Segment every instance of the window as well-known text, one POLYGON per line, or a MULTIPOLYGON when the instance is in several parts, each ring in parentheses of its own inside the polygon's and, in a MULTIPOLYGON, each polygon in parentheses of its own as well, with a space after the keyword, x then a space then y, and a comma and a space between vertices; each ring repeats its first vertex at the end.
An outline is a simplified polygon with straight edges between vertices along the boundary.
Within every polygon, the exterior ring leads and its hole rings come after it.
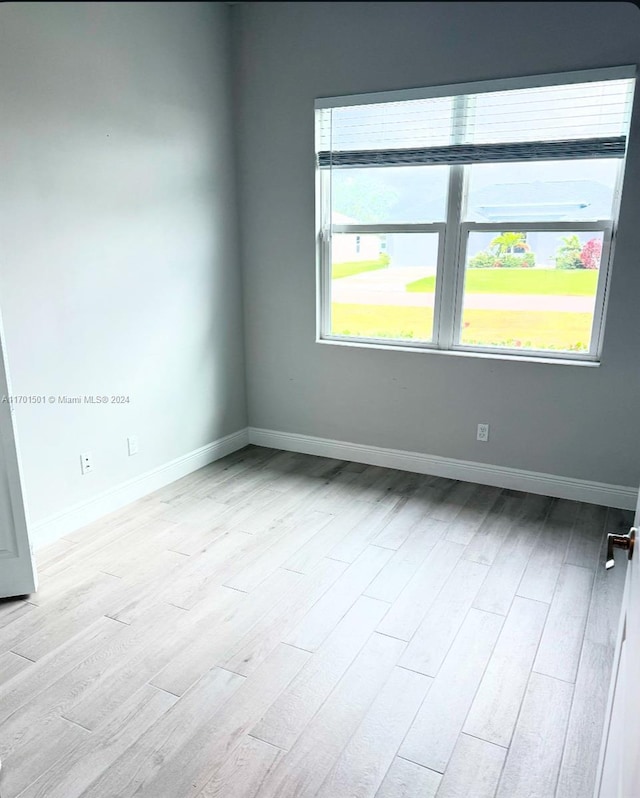
POLYGON ((362 344, 598 360, 601 347, 609 276, 633 95, 635 67, 622 67, 603 70, 322 100, 316 101, 316 152, 318 179, 319 339, 362 344))

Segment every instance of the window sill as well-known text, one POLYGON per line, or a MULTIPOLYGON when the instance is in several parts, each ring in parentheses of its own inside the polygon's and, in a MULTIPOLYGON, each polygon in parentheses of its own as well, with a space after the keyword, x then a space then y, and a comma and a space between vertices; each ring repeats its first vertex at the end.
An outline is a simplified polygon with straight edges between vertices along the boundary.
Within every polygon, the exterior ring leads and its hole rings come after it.
POLYGON ((489 360, 510 361, 552 365, 574 366, 594 368, 600 366, 600 361, 583 359, 526 355, 520 355, 509 353, 491 353, 468 350, 447 350, 431 347, 409 346, 401 346, 359 341, 350 341, 339 339, 316 338, 316 343, 333 346, 362 349, 371 349, 409 353, 417 353, 441 356, 482 359, 489 360))

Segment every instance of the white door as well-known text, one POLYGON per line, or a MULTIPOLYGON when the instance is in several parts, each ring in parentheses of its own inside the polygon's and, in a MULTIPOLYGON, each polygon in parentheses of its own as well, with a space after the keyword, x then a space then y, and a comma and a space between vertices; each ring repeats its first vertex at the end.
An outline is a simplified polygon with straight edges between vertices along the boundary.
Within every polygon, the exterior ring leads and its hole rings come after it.
POLYGON ((0 320, 0 597, 6 597, 24 595, 34 592, 37 586, 37 578, 29 541, 15 433, 12 405, 6 398, 10 396, 10 386, 6 366, 7 361, 2 325, 0 320))
MULTIPOLYGON (((609 703, 609 712, 605 727, 599 772, 595 793, 595 798, 640 798, 640 540, 636 540, 634 553, 628 565, 623 603, 609 703)), ((614 548, 615 559, 628 557, 627 551, 614 548)), ((639 500, 634 523, 636 527, 640 526, 640 504, 639 500)), ((634 527, 629 534, 630 539, 637 534, 634 527)))

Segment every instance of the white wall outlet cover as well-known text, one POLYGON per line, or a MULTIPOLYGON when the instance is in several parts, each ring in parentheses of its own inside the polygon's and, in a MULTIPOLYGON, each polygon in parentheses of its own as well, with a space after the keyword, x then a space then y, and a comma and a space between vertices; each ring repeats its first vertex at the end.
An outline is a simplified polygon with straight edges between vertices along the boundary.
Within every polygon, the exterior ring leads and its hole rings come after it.
POLYGON ((135 435, 127 437, 128 455, 131 456, 137 454, 139 450, 138 437, 135 435))
POLYGON ((477 440, 485 442, 489 440, 489 424, 485 423, 480 423, 477 427, 477 440))
POLYGON ((93 460, 91 452, 85 452, 80 455, 81 473, 84 474, 90 473, 93 469, 93 460))

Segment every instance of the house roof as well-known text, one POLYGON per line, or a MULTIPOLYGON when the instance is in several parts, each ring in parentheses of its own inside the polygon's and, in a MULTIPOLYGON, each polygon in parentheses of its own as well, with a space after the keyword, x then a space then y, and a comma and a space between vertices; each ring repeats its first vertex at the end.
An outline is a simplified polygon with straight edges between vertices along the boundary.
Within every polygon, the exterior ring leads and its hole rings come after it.
POLYGON ((473 219, 477 221, 499 221, 525 217, 533 219, 558 220, 566 219, 575 220, 585 219, 608 218, 611 212, 611 192, 606 186, 595 181, 571 181, 540 182, 501 184, 486 187, 472 194, 469 199, 469 206, 474 209, 473 219))

